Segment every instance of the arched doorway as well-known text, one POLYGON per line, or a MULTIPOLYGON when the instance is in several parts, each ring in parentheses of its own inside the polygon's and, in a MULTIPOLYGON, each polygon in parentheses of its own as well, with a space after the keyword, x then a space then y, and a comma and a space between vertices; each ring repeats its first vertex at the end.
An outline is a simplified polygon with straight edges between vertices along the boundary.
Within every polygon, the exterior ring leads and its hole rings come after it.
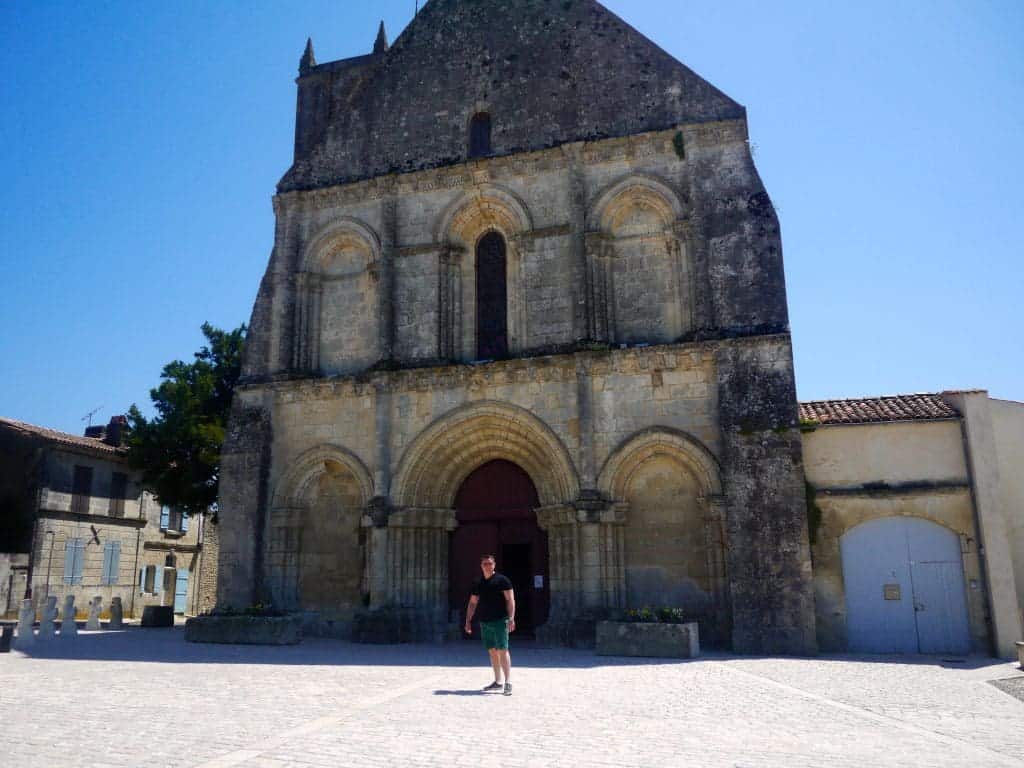
POLYGON ((960 540, 954 532, 928 520, 910 517, 890 517, 872 520, 861 524, 844 534, 840 540, 847 613, 848 650, 869 653, 970 653, 970 641, 960 540))
POLYGON ((492 460, 475 469, 460 486, 455 502, 458 525, 451 538, 449 563, 451 608, 463 615, 471 587, 480 576, 479 557, 489 552, 496 555, 498 569, 513 582, 517 605, 517 634, 529 635, 548 618, 549 599, 547 534, 538 527, 535 510, 539 505, 537 491, 529 475, 516 464, 503 460, 492 460))

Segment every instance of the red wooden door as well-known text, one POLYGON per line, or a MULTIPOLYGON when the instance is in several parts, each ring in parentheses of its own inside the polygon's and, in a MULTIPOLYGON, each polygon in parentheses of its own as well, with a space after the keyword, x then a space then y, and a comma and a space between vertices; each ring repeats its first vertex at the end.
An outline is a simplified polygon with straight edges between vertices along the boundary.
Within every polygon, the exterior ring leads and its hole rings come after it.
POLYGON ((537 526, 535 510, 539 503, 535 487, 528 474, 514 463, 496 459, 479 467, 464 481, 456 497, 455 505, 459 526, 452 535, 449 562, 451 607, 463 614, 472 584, 481 576, 479 561, 483 554, 494 554, 497 559, 497 569, 512 580, 517 602, 517 632, 531 635, 535 628, 547 620, 549 601, 547 534, 537 526))

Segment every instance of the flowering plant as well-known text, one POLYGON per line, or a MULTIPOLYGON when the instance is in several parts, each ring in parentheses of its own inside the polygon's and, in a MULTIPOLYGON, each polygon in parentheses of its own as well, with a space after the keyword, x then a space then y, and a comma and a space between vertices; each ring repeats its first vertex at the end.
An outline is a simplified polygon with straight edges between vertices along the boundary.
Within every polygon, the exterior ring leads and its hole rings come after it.
POLYGON ((624 612, 624 620, 628 622, 643 623, 685 623, 686 619, 683 609, 664 606, 655 608, 645 607, 638 609, 629 609, 624 612))

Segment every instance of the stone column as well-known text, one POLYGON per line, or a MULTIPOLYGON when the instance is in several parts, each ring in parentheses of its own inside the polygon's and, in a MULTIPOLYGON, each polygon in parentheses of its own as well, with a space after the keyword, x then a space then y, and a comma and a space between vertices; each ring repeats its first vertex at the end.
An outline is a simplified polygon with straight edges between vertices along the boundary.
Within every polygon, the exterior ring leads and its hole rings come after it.
POLYGON ((269 520, 269 479, 273 436, 270 410, 253 398, 248 398, 236 390, 226 437, 221 454, 220 507, 217 600, 218 607, 244 607, 260 601, 270 602, 265 577, 266 532, 269 520))
POLYGON ((381 361, 389 365, 394 358, 395 324, 395 264, 397 252, 398 204, 393 188, 382 199, 381 219, 382 223, 381 234, 382 248, 378 287, 380 300, 379 337, 379 356, 381 361))
POLYGON ((563 151, 568 161, 569 185, 569 196, 568 205, 572 235, 570 251, 573 292, 573 339, 578 340, 589 338, 591 330, 594 326, 592 307, 590 300, 592 292, 591 275, 587 268, 585 239, 586 231, 586 207, 587 193, 583 159, 583 143, 563 145, 563 151))
POLYGON ((457 360, 461 355, 461 279, 462 261, 465 250, 459 246, 447 245, 439 251, 438 262, 439 288, 438 295, 439 304, 438 356, 441 361, 457 360))
POLYGON ((318 274, 310 274, 307 281, 307 296, 306 327, 304 345, 304 370, 313 373, 318 373, 320 368, 320 352, 321 310, 323 286, 322 276, 318 274))
POLYGON ((727 502, 723 495, 712 495, 705 500, 706 506, 704 520, 704 525, 707 568, 712 604, 712 609, 716 630, 722 636, 714 640, 723 644, 727 643, 731 635, 731 612, 726 554, 726 524, 727 502))
POLYGON ((388 519, 388 561, 392 566, 389 570, 388 592, 393 604, 437 612, 439 621, 444 622, 447 614, 448 590, 448 549, 449 535, 457 526, 455 510, 449 509, 405 508, 392 511, 388 519))
POLYGON ((781 335, 721 343, 716 349, 719 421, 722 438, 722 468, 727 504, 726 525, 733 650, 740 653, 813 655, 817 651, 813 575, 808 534, 802 452, 791 350, 788 337, 781 335))
POLYGON ((294 281, 295 300, 294 308, 292 351, 291 368, 299 372, 306 369, 306 351, 309 337, 308 330, 308 291, 307 284, 308 274, 304 272, 295 274, 294 281))
POLYGON ((580 539, 576 511, 571 505, 556 505, 540 508, 536 512, 539 527, 548 533, 550 605, 548 625, 556 626, 569 622, 583 604, 580 562, 580 539))
POLYGON ((388 531, 387 526, 388 510, 385 502, 379 498, 371 501, 366 510, 361 524, 366 533, 366 543, 364 583, 369 594, 369 608, 374 609, 381 608, 388 604, 389 596, 389 588, 388 531))
POLYGON ((601 232, 588 232, 585 240, 587 271, 589 276, 590 304, 590 336, 594 341, 611 343, 613 335, 613 324, 612 320, 614 312, 611 284, 611 260, 610 256, 613 251, 606 235, 601 232))

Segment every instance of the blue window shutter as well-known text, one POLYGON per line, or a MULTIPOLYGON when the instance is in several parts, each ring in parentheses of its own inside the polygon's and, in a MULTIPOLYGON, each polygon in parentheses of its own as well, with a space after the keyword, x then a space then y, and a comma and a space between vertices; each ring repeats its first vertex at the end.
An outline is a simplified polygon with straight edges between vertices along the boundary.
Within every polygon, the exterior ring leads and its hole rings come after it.
POLYGON ((166 505, 161 506, 160 525, 160 529, 165 530, 168 528, 170 515, 170 507, 166 505))
POLYGON ((155 571, 154 578, 154 594, 160 595, 162 592, 163 568, 157 566, 153 566, 155 571))
POLYGON ((121 542, 119 541, 112 542, 110 576, 109 584, 114 585, 119 583, 120 548, 121 542))
POLYGON ((74 584, 75 540, 71 539, 67 539, 65 543, 65 552, 64 573, 63 582, 66 584, 74 584))
POLYGON ((181 532, 187 532, 189 520, 188 513, 182 510, 181 517, 181 532))
POLYGON ((144 567, 139 569, 139 581, 138 588, 139 594, 144 594, 145 590, 145 576, 146 568, 144 567))
POLYGON ((110 576, 112 552, 111 542, 104 542, 103 561, 101 579, 101 583, 105 585, 110 584, 110 576))
POLYGON ((75 544, 74 579, 73 584, 81 584, 82 578, 84 567, 84 541, 80 539, 75 539, 75 544))

